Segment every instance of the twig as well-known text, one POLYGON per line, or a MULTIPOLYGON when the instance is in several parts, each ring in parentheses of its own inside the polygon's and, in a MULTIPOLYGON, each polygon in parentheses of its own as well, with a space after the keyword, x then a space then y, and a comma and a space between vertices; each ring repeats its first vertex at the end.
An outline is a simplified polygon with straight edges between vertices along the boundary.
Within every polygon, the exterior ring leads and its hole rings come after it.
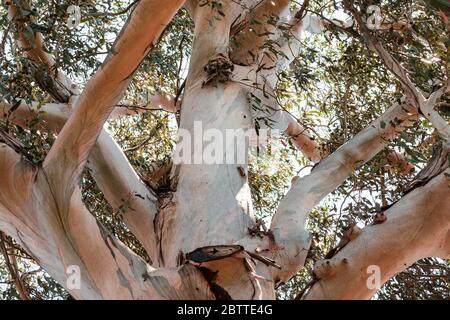
POLYGON ((9 22, 5 31, 4 30, 4 35, 2 41, 0 43, 0 54, 3 55, 4 55, 6 43, 7 37, 11 28, 12 24, 13 25, 12 21, 9 21, 9 22))
POLYGON ((23 300, 29 300, 30 298, 29 294, 27 291, 25 286, 20 277, 18 269, 16 260, 11 261, 10 257, 8 253, 8 249, 5 244, 6 235, 2 232, 0 232, 0 251, 2 252, 7 268, 14 283, 17 291, 23 300))
POLYGON ((97 17, 114 16, 118 16, 126 13, 136 4, 141 0, 135 0, 129 5, 125 8, 117 12, 102 12, 88 13, 87 17, 97 17))

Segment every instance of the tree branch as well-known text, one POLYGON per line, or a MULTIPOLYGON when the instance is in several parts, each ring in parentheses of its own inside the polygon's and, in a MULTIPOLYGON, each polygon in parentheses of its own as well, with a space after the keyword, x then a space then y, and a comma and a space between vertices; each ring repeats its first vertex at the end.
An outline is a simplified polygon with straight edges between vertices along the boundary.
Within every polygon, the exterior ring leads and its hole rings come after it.
POLYGON ((103 228, 87 210, 81 202, 81 191, 76 187, 69 203, 67 212, 63 212, 59 206, 55 195, 43 170, 28 163, 10 148, 0 142, 0 228, 17 241, 33 258, 41 266, 57 281, 61 284, 77 299, 211 299, 215 296, 210 292, 209 284, 198 269, 190 264, 178 268, 154 270, 103 228))
MULTIPOLYGON (((216 6, 211 5, 213 4, 201 5, 202 1, 189 1, 189 10, 193 18, 195 27, 194 30, 195 39, 192 50, 192 54, 190 58, 189 75, 186 85, 187 90, 190 86, 190 82, 195 81, 202 83, 205 79, 201 79, 207 64, 217 56, 221 56, 221 58, 228 57, 228 53, 230 44, 230 29, 233 22, 242 10, 240 3, 236 1, 225 1, 215 2, 216 6)), ((232 63, 230 61, 226 61, 224 65, 232 63)))
MULTIPOLYGON (((153 220, 156 213, 155 203, 156 199, 152 192, 147 189, 138 176, 117 144, 103 129, 100 137, 93 150, 89 167, 98 186, 114 210, 122 207, 124 200, 128 202, 127 209, 123 212, 124 222, 143 245, 152 261, 156 261, 153 220)), ((66 93, 65 88, 75 88, 72 83, 62 72, 57 71, 56 76, 51 71, 55 64, 54 58, 43 49, 44 40, 40 33, 31 34, 26 31, 26 23, 19 13, 22 8, 29 8, 27 1, 21 0, 18 8, 12 1, 9 5, 9 18, 16 23, 19 36, 19 43, 28 58, 46 67, 42 72, 48 72, 48 76, 56 85, 57 91, 50 92, 56 100, 63 102, 68 101, 70 95, 79 93, 75 90, 66 93), (63 88, 57 84, 64 84, 63 88)), ((35 103, 31 105, 22 102, 12 113, 11 106, 0 102, 0 117, 7 117, 11 121, 23 127, 28 127, 29 122, 35 119, 37 113, 46 120, 48 128, 58 134, 73 111, 73 104, 46 104, 42 105, 35 103)), ((168 103, 159 97, 152 97, 150 102, 160 104, 169 109, 168 103)), ((125 108, 115 108, 116 116, 126 114, 125 108)))
POLYGON ((445 140, 450 141, 450 126, 434 109, 437 100, 445 93, 449 91, 450 87, 450 80, 448 80, 444 87, 430 95, 428 99, 426 99, 424 94, 411 80, 406 69, 396 60, 390 55, 377 38, 374 38, 371 34, 370 30, 364 22, 360 14, 350 1, 344 0, 343 3, 346 9, 350 11, 357 22, 363 37, 369 49, 373 50, 380 57, 384 64, 397 78, 400 82, 407 96, 415 103, 416 107, 420 109, 423 114, 435 127, 445 140))
POLYGON ((156 262, 158 255, 156 236, 154 228, 154 221, 157 211, 157 199, 155 195, 140 179, 124 153, 113 138, 103 129, 97 141, 93 148, 89 158, 88 167, 98 186, 105 196, 114 211, 121 209, 123 218, 125 223, 131 231, 141 243, 145 249, 152 262, 156 262))
POLYGON ((283 108, 277 98, 276 93, 273 89, 276 85, 275 77, 270 76, 267 80, 264 75, 260 75, 257 66, 253 64, 250 66, 236 66, 235 71, 232 77, 232 80, 242 85, 243 89, 250 95, 250 100, 258 100, 253 102, 259 105, 255 106, 253 105, 251 110, 254 120, 261 119, 265 119, 269 121, 271 125, 267 126, 263 121, 258 121, 259 128, 280 130, 280 132, 285 134, 291 140, 292 144, 310 160, 315 163, 319 162, 321 158, 320 146, 314 140, 311 136, 310 130, 301 125, 299 122, 290 112, 283 108))
POLYGON ((11 278, 13 281, 16 289, 19 295, 22 300, 29 300, 30 298, 29 294, 20 276, 17 264, 15 258, 11 259, 5 239, 6 239, 6 235, 0 231, 0 250, 3 256, 11 278))
POLYGON ((89 153, 102 129, 103 125, 111 113, 114 107, 120 100, 138 66, 158 40, 167 25, 184 2, 180 0, 171 2, 170 5, 164 5, 154 0, 144 0, 138 4, 124 27, 115 44, 110 55, 106 59, 103 65, 88 83, 83 93, 77 101, 74 113, 64 127, 44 162, 44 169, 55 164, 65 169, 58 173, 63 175, 57 179, 62 180, 70 186, 73 186, 87 159, 89 153), (155 16, 153 12, 160 12, 155 16))
POLYGON ((60 131, 72 112, 71 108, 68 104, 62 103, 50 103, 42 104, 35 102, 29 104, 22 100, 18 105, 14 106, 10 104, 0 102, 0 118, 6 119, 10 122, 20 126, 23 128, 28 128, 33 120, 34 121, 38 115, 44 120, 46 121, 46 126, 45 130, 50 130, 56 133, 60 131))
POLYGON ((436 101, 445 93, 450 91, 450 78, 448 84, 439 90, 433 93, 430 97, 420 104, 420 109, 423 114, 431 123, 436 129, 441 136, 450 144, 450 124, 440 116, 438 112, 434 110, 436 105, 436 101))
MULTIPOLYGON (((135 71, 145 57, 158 40, 167 25, 183 3, 183 1, 174 1, 163 6, 159 1, 151 0, 144 0, 139 3, 128 20, 109 55, 103 65, 88 83, 82 95, 75 101, 74 112, 63 128, 43 163, 43 171, 54 196, 58 209, 63 216, 68 215, 70 201, 76 188, 79 176, 95 143, 103 128, 104 124, 130 82, 135 71), (154 12, 159 12, 155 17, 154 12)), ((126 183, 130 182, 131 174, 126 179, 126 183)), ((153 197, 143 201, 154 201, 153 197)), ((105 188, 106 191, 111 190, 112 186, 105 188)), ((125 159, 121 157, 115 161, 125 159)), ((151 223, 147 221, 146 226, 151 223)))
POLYGON ((308 12, 303 15, 296 15, 283 25, 283 31, 278 33, 276 37, 274 37, 272 45, 274 50, 266 52, 257 62, 262 75, 271 83, 275 85, 278 80, 277 75, 278 73, 288 67, 293 60, 298 56, 301 46, 301 39, 305 31, 315 34, 325 31, 323 20, 315 15, 308 12))
MULTIPOLYGON (((106 131, 103 129, 92 151, 87 164, 98 186, 111 206, 116 211, 124 207, 122 215, 125 223, 131 231, 142 244, 152 261, 156 261, 157 255, 154 227, 153 222, 156 212, 156 196, 145 185, 138 176, 121 149, 114 140, 106 131), (128 206, 123 206, 125 201, 128 206)), ((23 101, 12 113, 10 104, 0 103, 0 117, 8 117, 9 121, 24 128, 28 128, 30 123, 34 120, 39 112, 41 117, 47 121, 47 125, 42 130, 51 130, 56 133, 60 131, 71 114, 72 108, 65 104, 48 104, 40 105, 36 103, 29 105, 23 101)))
POLYGON ((448 175, 450 171, 448 170, 432 180, 427 184, 409 193, 386 212, 387 220, 381 224, 366 227, 361 235, 347 245, 334 256, 329 262, 337 267, 333 274, 326 274, 313 285, 303 298, 307 300, 326 299, 370 299, 375 293, 379 287, 373 285, 370 278, 373 274, 369 267, 374 266, 380 270, 380 286, 397 273, 405 269, 418 260, 427 257, 437 257, 448 258, 450 254, 449 232, 450 224, 450 192, 448 175))
POLYGON ((257 57, 261 52, 266 42, 274 36, 277 32, 277 24, 284 21, 290 13, 289 6, 291 1, 287 0, 261 0, 255 7, 251 8, 242 20, 232 26, 231 34, 233 38, 231 45, 231 58, 234 63, 241 65, 250 65, 259 60, 257 57))
POLYGON ((105 16, 112 17, 122 15, 126 13, 132 9, 140 0, 135 0, 123 9, 120 10, 116 12, 93 12, 88 14, 89 17, 107 17, 105 16))
POLYGON ((156 110, 160 110, 165 111, 171 113, 175 113, 180 110, 181 105, 181 101, 175 101, 175 96, 171 95, 165 95, 157 94, 149 97, 147 103, 144 105, 134 106, 130 105, 130 106, 123 104, 116 107, 111 114, 110 119, 114 119, 118 117, 125 116, 132 116, 149 111, 156 110))
POLYGON ((382 60, 385 65, 398 79, 401 83, 407 95, 411 100, 416 102, 417 108, 424 99, 422 92, 413 84, 409 77, 408 73, 399 62, 392 57, 386 50, 380 42, 372 36, 369 29, 363 20, 361 16, 357 10, 350 1, 344 0, 343 3, 345 8, 351 12, 357 23, 365 41, 369 48, 377 53, 382 60))
MULTIPOLYGON (((117 144, 102 128, 100 136, 93 150, 91 160, 88 165, 97 184, 114 210, 123 207, 124 201, 128 202, 127 209, 123 213, 124 221, 137 238, 143 245, 152 261, 156 261, 157 252, 155 248, 153 220, 156 213, 155 204, 156 200, 154 195, 138 177, 136 173, 117 144)), ((21 126, 28 126, 27 122, 34 119, 35 115, 33 111, 41 112, 40 116, 47 120, 48 128, 56 132, 60 131, 73 111, 78 106, 71 103, 64 105, 56 105, 46 104, 42 106, 35 104, 28 106, 23 101, 11 115, 11 106, 0 103, 0 116, 7 116, 12 121, 21 126)), ((22 19, 18 19, 21 7, 30 8, 26 0, 20 0, 20 8, 10 2, 9 10, 11 19, 15 19, 19 33, 19 43, 24 49, 26 55, 32 60, 46 67, 49 72, 54 66, 55 62, 52 56, 43 50, 43 39, 41 34, 37 33, 27 37, 25 30, 26 26, 22 19)), ((145 57, 146 51, 151 49, 152 41, 143 37, 141 44, 147 46, 140 48, 137 56, 145 57)), ((162 30, 154 30, 154 44, 165 26, 159 19, 154 19, 154 27, 162 30)), ((104 87, 107 95, 109 87, 103 85, 101 81, 108 83, 108 79, 101 69, 96 76, 102 80, 97 83, 97 87, 104 87)), ((62 73, 58 71, 56 78, 51 81, 58 84, 62 81, 73 87, 69 79, 62 73)), ((51 92, 56 100, 63 102, 69 100, 65 93, 58 90, 51 92)), ((113 56, 105 70, 114 70, 121 62, 113 56)), ((145 32, 145 27, 138 30, 132 30, 136 35, 128 35, 128 42, 141 32, 145 32)), ((180 0, 169 6, 167 10, 181 4, 180 0)), ((89 99, 96 99, 94 87, 89 99)), ((145 6, 157 5, 146 0, 145 6)), ((52 78, 55 77, 52 71, 47 77, 52 78)), ((124 53, 119 54, 123 63, 124 53)), ((77 147, 76 143, 68 147, 77 147)), ((116 50, 121 44, 116 43, 116 50)), ((65 171, 64 165, 59 169, 65 171)), ((74 91, 68 96, 78 93, 74 91)), ((153 103, 158 101, 152 98, 153 103)), ((164 107, 169 108, 165 102, 164 107)), ((99 127, 104 127, 102 122, 99 127)), ((135 61, 136 65, 141 61, 135 61)), ((125 67, 131 68, 125 63, 125 67)), ((115 76, 121 76, 120 72, 115 76)), ((123 48, 127 45, 122 43, 123 48)), ((136 51, 139 45, 135 46, 136 51)), ((74 156, 71 160, 76 160, 74 156)))
POLYGON ((285 130, 285 134, 291 139, 291 141, 296 148, 302 152, 304 156, 314 163, 320 162, 321 158, 320 146, 318 144, 311 136, 308 129, 302 126, 289 114, 285 113, 288 118, 288 125, 285 130))
POLYGON ((284 266, 284 270, 278 275, 280 281, 285 282, 298 271, 303 264, 310 246, 309 237, 304 226, 309 212, 326 196, 338 187, 359 167, 372 158, 385 147, 388 142, 392 140, 406 127, 412 124, 417 117, 417 111, 410 106, 395 104, 378 119, 328 157, 319 163, 309 175, 294 182, 291 189, 282 200, 272 221, 271 229, 278 245, 285 248, 275 253, 277 261, 284 266))
POLYGON ((55 100, 62 102, 68 102, 69 98, 72 94, 79 94, 78 89, 64 73, 54 69, 55 65, 55 61, 53 57, 44 50, 44 40, 40 32, 30 32, 28 24, 35 22, 33 17, 29 15, 22 15, 22 10, 30 11, 31 9, 27 0, 20 0, 15 2, 7 0, 6 4, 8 7, 8 18, 15 24, 19 39, 18 44, 23 51, 25 56, 32 61, 37 64, 34 68, 34 75, 38 83, 40 83, 39 79, 43 77, 47 79, 52 79, 50 87, 47 83, 42 89, 50 94, 55 100))

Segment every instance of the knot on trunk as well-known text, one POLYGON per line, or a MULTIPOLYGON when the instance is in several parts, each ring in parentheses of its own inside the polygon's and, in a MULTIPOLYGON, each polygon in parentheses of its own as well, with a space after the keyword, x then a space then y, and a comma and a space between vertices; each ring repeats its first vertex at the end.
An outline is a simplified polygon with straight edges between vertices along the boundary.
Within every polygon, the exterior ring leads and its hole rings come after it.
POLYGON ((59 74, 55 68, 51 68, 44 64, 30 60, 24 65, 30 72, 33 76, 39 88, 46 92, 55 100, 62 103, 67 103, 73 94, 73 92, 57 79, 59 74))
POLYGON ((265 274, 258 274, 256 270, 256 260, 268 265, 275 263, 271 260, 255 254, 251 254, 245 250, 242 246, 236 245, 218 245, 199 248, 187 254, 186 255, 185 261, 196 266, 203 274, 210 285, 211 290, 215 295, 217 299, 265 299, 272 298, 273 290, 273 280, 266 277, 271 275, 269 271, 265 274))
POLYGON ((383 212, 378 212, 373 216, 371 225, 376 225, 384 223, 387 219, 386 214, 383 212))
POLYGON ((345 258, 343 259, 330 259, 320 260, 315 263, 313 271, 314 275, 317 279, 322 279, 326 277, 329 277, 337 273, 338 270, 345 265, 348 264, 348 260, 345 258))
POLYGON ((212 82, 215 87, 219 83, 225 83, 230 80, 234 70, 234 65, 227 55, 220 53, 212 57, 208 62, 204 68, 204 70, 207 74, 206 78, 203 82, 203 86, 204 86, 212 82))
POLYGON ((344 231, 342 237, 340 241, 336 247, 332 249, 326 254, 325 259, 330 259, 333 257, 349 243, 354 240, 362 233, 362 229, 358 227, 356 223, 351 223, 344 231))
POLYGON ((271 233, 270 232, 267 228, 263 219, 256 219, 255 223, 254 225, 247 228, 249 233, 252 237, 258 237, 262 239, 263 238, 266 236, 270 236, 271 233))
POLYGON ((138 172, 141 179, 154 191, 158 193, 162 193, 171 191, 171 186, 170 173, 173 166, 173 162, 169 159, 162 159, 164 160, 157 161, 149 165, 140 167, 138 172))

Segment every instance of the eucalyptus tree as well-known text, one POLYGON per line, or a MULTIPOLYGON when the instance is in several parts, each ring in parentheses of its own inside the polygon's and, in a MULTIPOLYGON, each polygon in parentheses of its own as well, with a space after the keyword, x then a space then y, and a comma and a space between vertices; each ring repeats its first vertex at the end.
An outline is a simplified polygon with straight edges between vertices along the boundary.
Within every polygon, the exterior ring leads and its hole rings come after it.
POLYGON ((448 298, 448 261, 450 257, 449 121, 448 3, 444 1, 351 1, 221 0, 59 1, 5 0, 2 9, 0 107, 0 222, 2 259, 18 298, 64 298, 64 289, 75 299, 273 299, 277 296, 311 299, 448 298))

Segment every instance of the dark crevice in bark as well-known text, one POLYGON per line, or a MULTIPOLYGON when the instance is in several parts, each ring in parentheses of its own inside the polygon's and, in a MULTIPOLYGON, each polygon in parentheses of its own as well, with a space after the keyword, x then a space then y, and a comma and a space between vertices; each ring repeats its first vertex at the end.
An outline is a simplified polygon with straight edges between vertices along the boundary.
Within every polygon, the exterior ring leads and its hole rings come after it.
POLYGON ((185 262, 185 256, 182 250, 180 248, 177 260, 177 266, 180 266, 184 264, 185 262))
POLYGON ((127 278, 125 276, 120 268, 118 268, 116 272, 116 274, 122 286, 128 290, 133 300, 135 299, 131 285, 127 278))
POLYGON ((215 282, 217 278, 218 272, 215 272, 205 267, 197 267, 200 271, 208 283, 211 291, 217 300, 233 300, 233 299, 226 290, 215 282))
POLYGON ((116 256, 108 241, 108 239, 110 239, 114 246, 117 248, 114 244, 114 243, 111 236, 103 227, 99 221, 95 220, 98 226, 99 230, 104 242, 111 254, 111 255, 115 260, 116 256))
POLYGON ((173 206, 174 204, 172 200, 173 194, 174 193, 170 192, 158 195, 157 206, 157 212, 153 221, 155 233, 159 255, 158 259, 158 263, 161 267, 165 265, 164 257, 163 242, 163 236, 165 221, 165 209, 170 207, 171 205, 173 206))
POLYGON ((31 60, 27 63, 31 70, 32 75, 40 89, 47 93, 55 100, 62 103, 68 103, 70 98, 73 94, 73 92, 58 80, 58 70, 52 71, 50 67, 43 63, 37 62, 31 60))
POLYGON ((217 260, 221 260, 234 255, 244 250, 243 246, 235 245, 219 245, 215 246, 210 246, 199 248, 191 252, 186 255, 186 259, 198 263, 202 263, 217 260))
POLYGON ((22 156, 22 159, 26 160, 30 165, 35 166, 36 164, 35 158, 33 156, 21 142, 6 131, 1 128, 0 129, 0 143, 2 143, 6 145, 6 146, 10 148, 18 154, 22 156))

